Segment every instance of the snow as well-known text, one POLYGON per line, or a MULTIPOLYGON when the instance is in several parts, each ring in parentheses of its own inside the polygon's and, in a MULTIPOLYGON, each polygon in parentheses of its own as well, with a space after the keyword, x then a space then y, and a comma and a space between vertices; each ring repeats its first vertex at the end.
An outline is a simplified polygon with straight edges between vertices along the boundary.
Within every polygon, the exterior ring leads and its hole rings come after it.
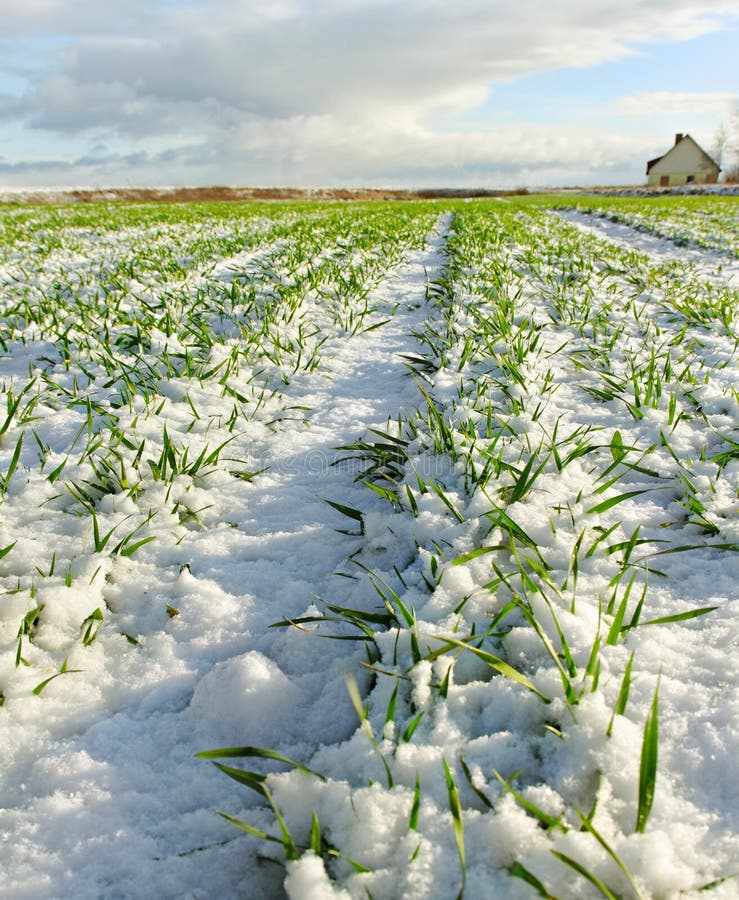
POLYGON ((624 247, 637 249, 641 252, 673 261, 680 260, 689 263, 692 269, 708 279, 718 280, 724 283, 731 279, 736 280, 739 275, 739 261, 735 258, 737 254, 727 255, 718 251, 711 251, 690 245, 692 235, 691 230, 678 220, 672 224, 679 226, 683 225, 682 230, 675 229, 679 235, 681 243, 689 245, 677 252, 674 240, 650 232, 648 221, 637 232, 632 226, 610 218, 584 214, 579 210, 562 210, 560 214, 568 221, 606 236, 610 240, 624 247))
MULTIPOLYGON (((571 856, 623 895, 635 890, 622 869, 577 817, 586 814, 647 897, 692 896, 703 884, 732 875, 739 852, 739 606, 737 544, 739 540, 739 464, 734 457, 718 470, 713 455, 731 448, 739 420, 731 323, 703 327, 671 307, 671 290, 702 296, 729 288, 735 262, 704 250, 685 251, 621 225, 571 213, 566 218, 475 203, 417 206, 393 230, 370 212, 300 207, 203 224, 66 225, 58 246, 50 238, 34 273, 25 262, 32 229, 0 259, 0 281, 10 336, 0 356, 0 385, 16 398, 35 370, 44 397, 0 437, 0 473, 7 473, 22 430, 21 456, 0 508, 0 597, 2 715, 0 813, 4 895, 12 898, 289 897, 455 897, 463 878, 443 762, 449 765, 463 810, 465 898, 529 898, 533 889, 509 870, 522 864, 557 896, 592 897, 595 889, 551 852, 571 856), (17 303, 95 295, 102 276, 118 277, 130 247, 148 247, 148 261, 124 285, 110 339, 134 333, 131 315, 143 298, 223 335, 205 354, 201 372, 223 364, 211 378, 161 370, 166 357, 180 365, 196 332, 149 330, 151 374, 138 369, 139 391, 126 402, 124 382, 108 388, 92 319, 27 324, 17 303), (254 757, 218 761, 262 773, 299 851, 285 866, 282 846, 236 829, 217 809, 273 836, 281 833, 264 796, 227 777, 197 752, 243 746, 270 748, 318 773, 254 757), (651 346, 674 364, 663 375, 662 396, 635 418, 620 395, 598 403, 583 388, 603 388, 602 366, 619 378, 651 346), (660 740, 655 800, 645 833, 635 831, 641 747, 646 719, 658 685, 660 740), (396 473, 374 483, 399 490, 392 504, 357 479, 365 465, 346 445, 393 441, 404 441, 396 473), (711 614, 663 625, 642 625, 607 643, 615 609, 626 596, 626 624, 644 590, 644 621, 713 605, 711 614), (559 467, 547 456, 531 489, 517 494, 516 477, 556 431, 563 459, 583 439, 594 446, 559 467), (508 336, 489 341, 493 305, 483 296, 501 264, 508 280, 497 282, 497 302, 520 286, 508 336), (112 447, 128 478, 95 498, 95 522, 82 502, 112 447), (365 636, 335 609, 394 615, 366 641, 329 639, 365 636), (625 314, 630 271, 650 278, 647 316, 625 314), (551 322, 562 296, 574 304, 591 289, 596 317, 551 322), (463 637, 484 632, 501 615, 483 649, 516 670, 522 682, 492 667, 463 637), (64 334, 80 346, 90 337, 87 379, 58 353, 64 334), (625 330, 596 366, 588 347, 621 322, 625 330), (561 637, 571 652, 577 704, 563 690, 561 637), (613 715, 631 653, 634 669, 625 714, 613 715), (435 451, 432 401, 454 444, 435 451), (478 473, 499 452, 497 476, 476 488, 468 459, 478 473), (617 457, 616 432, 634 469, 603 472, 617 457), (595 262, 564 273, 555 250, 595 262), (539 633, 519 608, 504 614, 506 602, 525 595, 539 633), (208 304, 230 291, 239 296, 226 315, 208 304), (526 535, 509 546, 502 510, 526 535), (598 682, 585 672, 600 633, 598 682), (156 259, 180 259, 183 273, 164 275, 156 259), (522 800, 563 825, 545 830, 522 800), (248 334, 258 336, 230 370, 227 364, 248 334), (346 679, 368 707, 361 725, 346 679), (322 828, 322 856, 311 843, 313 816, 322 828), (507 354, 520 339, 520 382, 507 354), (437 288, 449 276, 454 282, 453 304, 437 288), (193 471, 194 460, 221 447, 213 461, 193 471), (77 388, 95 407, 67 402, 77 388), (634 566, 618 575, 623 552, 632 553, 634 566), (19 624, 30 617, 17 665, 19 624), (349 309, 369 310, 356 330, 349 309), (253 309, 238 291, 255 285, 253 309), (607 258, 619 272, 605 276, 598 266, 607 258), (533 245, 551 265, 523 255, 533 245), (600 511, 606 500, 643 490, 600 511)), ((737 896, 731 877, 708 896, 737 896)))

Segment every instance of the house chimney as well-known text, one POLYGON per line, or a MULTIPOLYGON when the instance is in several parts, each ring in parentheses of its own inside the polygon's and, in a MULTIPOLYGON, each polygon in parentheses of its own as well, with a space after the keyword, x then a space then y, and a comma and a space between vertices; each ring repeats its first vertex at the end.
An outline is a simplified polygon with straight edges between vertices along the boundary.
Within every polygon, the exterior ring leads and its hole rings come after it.
POLYGON ((683 134, 681 133, 676 133, 675 136, 675 145, 677 145, 683 138, 683 134))

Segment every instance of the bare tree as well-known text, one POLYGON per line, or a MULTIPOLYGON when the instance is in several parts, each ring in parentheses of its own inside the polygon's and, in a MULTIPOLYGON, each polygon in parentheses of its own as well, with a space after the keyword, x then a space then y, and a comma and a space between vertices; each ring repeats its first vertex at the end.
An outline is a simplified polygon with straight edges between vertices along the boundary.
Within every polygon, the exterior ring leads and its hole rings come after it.
POLYGON ((729 131, 725 123, 721 122, 714 136, 711 146, 711 152, 710 154, 712 158, 721 169, 722 163, 725 150, 729 141, 730 135, 729 131))
POLYGON ((725 143, 725 147, 731 154, 731 161, 728 163, 724 172, 724 181, 733 184, 739 183, 739 104, 736 104, 731 120, 731 124, 728 137, 725 143))

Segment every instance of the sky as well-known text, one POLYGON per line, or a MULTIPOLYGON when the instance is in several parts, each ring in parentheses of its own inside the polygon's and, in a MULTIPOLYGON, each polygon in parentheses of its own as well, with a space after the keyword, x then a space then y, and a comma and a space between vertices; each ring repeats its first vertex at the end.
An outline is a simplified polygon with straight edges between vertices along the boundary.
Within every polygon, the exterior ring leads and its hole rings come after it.
POLYGON ((437 187, 500 187, 644 183, 646 160, 668 151, 677 132, 689 133, 710 153, 722 122, 739 148, 739 2, 715 0, 553 0, 545 5, 531 0, 313 0, 128 0, 124 7, 118 0, 2 0, 0 43, 0 189, 30 186, 172 186, 189 185, 437 187))

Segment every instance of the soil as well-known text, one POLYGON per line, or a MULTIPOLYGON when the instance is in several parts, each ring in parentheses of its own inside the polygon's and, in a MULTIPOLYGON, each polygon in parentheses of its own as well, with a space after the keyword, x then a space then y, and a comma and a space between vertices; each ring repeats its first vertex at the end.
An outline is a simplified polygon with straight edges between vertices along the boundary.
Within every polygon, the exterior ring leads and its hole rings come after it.
POLYGON ((527 193, 523 190, 512 191, 479 189, 435 189, 413 190, 359 188, 307 188, 273 187, 266 188, 210 186, 205 187, 147 188, 122 188, 39 190, 31 189, 4 194, 0 191, 0 203, 19 202, 34 204, 112 202, 208 202, 313 200, 318 201, 337 201, 408 200, 461 197, 502 196, 512 194, 527 193))

